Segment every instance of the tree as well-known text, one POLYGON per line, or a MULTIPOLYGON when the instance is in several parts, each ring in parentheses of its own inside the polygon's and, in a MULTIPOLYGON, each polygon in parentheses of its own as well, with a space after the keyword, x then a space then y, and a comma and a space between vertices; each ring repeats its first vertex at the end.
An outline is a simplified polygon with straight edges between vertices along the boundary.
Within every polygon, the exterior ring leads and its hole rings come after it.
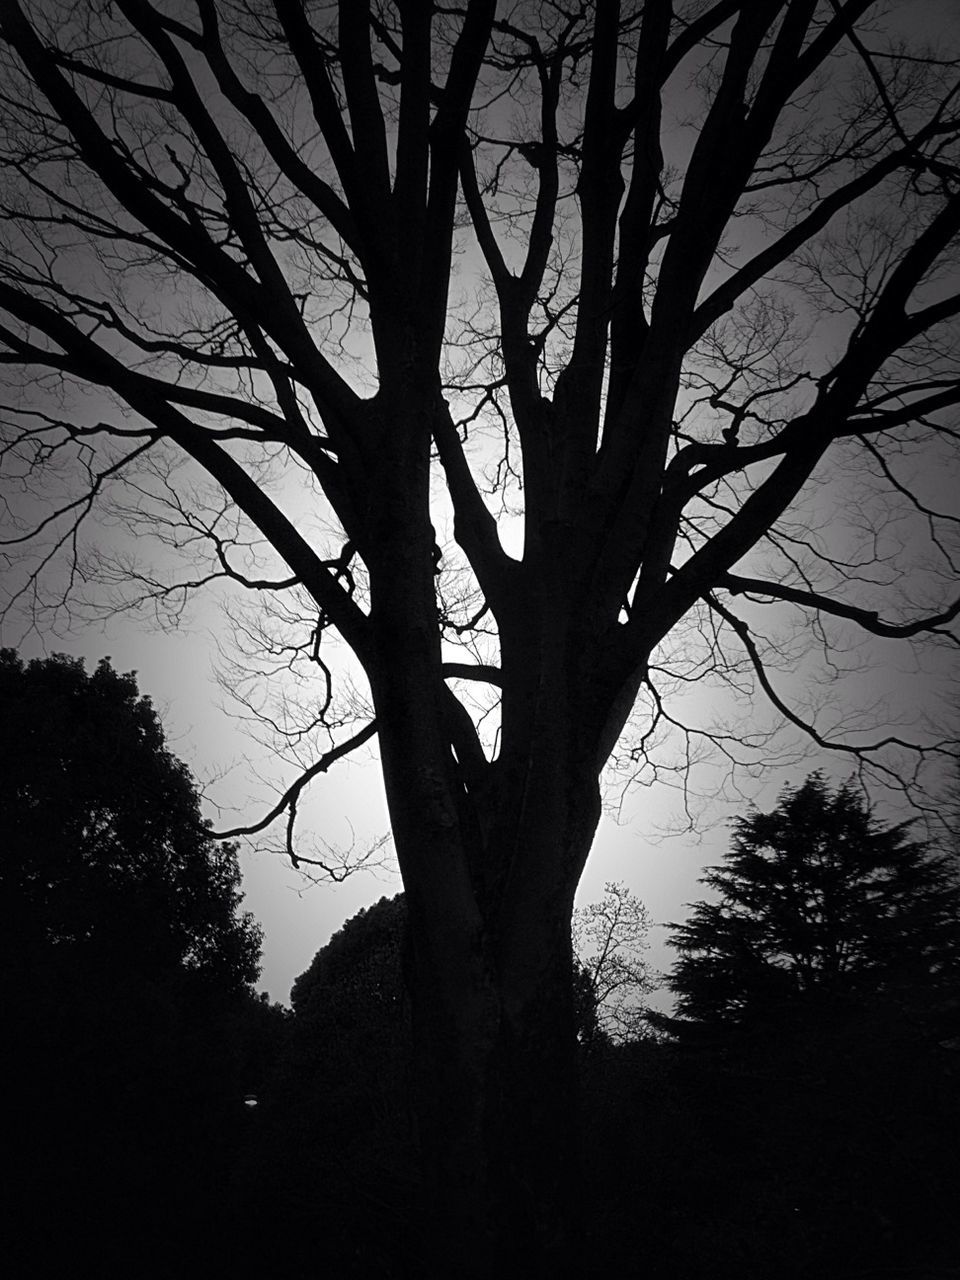
POLYGON ((6 980, 7 1075, 14 1106, 7 1129, 3 1162, 20 1231, 11 1263, 17 1272, 88 1265, 106 1275, 135 1270, 167 1274, 184 1248, 212 1263, 222 1208, 209 1191, 225 1174, 221 1159, 237 1122, 241 1097, 257 1077, 256 1038, 265 1039, 267 1011, 256 1002, 251 986, 259 971, 260 931, 241 906, 236 847, 216 840, 201 819, 199 793, 186 767, 168 752, 157 715, 131 674, 120 675, 105 658, 89 676, 81 662, 60 656, 24 663, 11 649, 0 650, 0 903, 0 955, 6 980), (49 1230, 50 1201, 57 1203, 57 1231, 49 1230))
POLYGON ((295 1041, 314 1077, 320 1071, 327 1083, 326 1091, 335 1088, 352 1101, 338 1108, 347 1127, 364 1130, 363 1140, 369 1140, 371 1113, 382 1119, 406 1115, 405 1099, 410 1096, 411 1048, 410 1012, 403 981, 403 944, 406 914, 403 894, 390 899, 384 898, 350 918, 316 954, 308 969, 295 980, 291 993, 295 1041))
POLYGON ((645 906, 622 883, 610 882, 605 885, 603 899, 575 910, 573 917, 573 945, 578 969, 585 981, 597 1030, 607 1039, 617 1042, 636 1038, 646 1030, 644 999, 655 989, 657 976, 651 971, 643 956, 651 921, 645 906))
POLYGON ((691 916, 670 940, 681 954, 670 978, 681 1015, 710 1023, 738 1027, 809 1010, 849 1009, 879 996, 931 999, 937 991, 956 990, 960 969, 960 886, 952 860, 909 838, 909 823, 882 828, 849 782, 832 793, 821 773, 813 773, 799 788, 785 790, 772 813, 755 812, 736 821, 733 845, 721 866, 710 868, 701 882, 715 892, 717 900, 695 902, 691 916))
MULTIPOLYGON (((249 1167, 239 1189, 253 1213, 266 1209, 276 1230, 273 1237, 288 1241, 300 1256, 288 1269, 291 1274, 319 1269, 334 1276, 415 1275, 421 1270, 416 1127, 412 1112, 410 1011, 401 973, 405 910, 402 895, 382 899, 348 919, 323 947, 293 985, 286 1045, 268 1103, 258 1118, 259 1133, 249 1152, 249 1167), (317 1189, 316 1197, 289 1196, 290 1186, 317 1189)), ((284 1267, 270 1258, 274 1243, 263 1253, 263 1265, 284 1267)))
POLYGON ((5 822, 0 882, 3 891, 7 961, 27 973, 40 956, 57 958, 66 969, 102 976, 134 968, 145 977, 179 974, 229 995, 248 988, 259 972, 260 932, 249 913, 241 913, 236 845, 216 841, 201 819, 198 791, 185 766, 168 752, 159 720, 148 699, 139 697, 133 674, 119 675, 105 658, 88 677, 81 662, 60 655, 24 664, 14 651, 0 649, 0 792, 5 822))
MULTIPOLYGON (((324 1186, 326 1267, 339 1273, 364 1275, 373 1270, 415 1275, 421 1267, 416 1233, 416 1124, 410 1108, 414 1062, 410 1008, 403 977, 407 913, 403 893, 359 910, 321 947, 291 988, 292 1013, 284 1058, 281 1103, 273 1108, 273 1156, 265 1162, 276 1171, 281 1193, 271 1200, 270 1215, 293 1220, 282 1235, 313 1238, 319 1228, 303 1216, 303 1206, 283 1207, 288 1185, 324 1186)), ((636 999, 649 988, 649 976, 640 958, 648 925, 644 908, 622 885, 609 885, 603 899, 575 912, 575 935, 582 941, 584 954, 576 958, 574 976, 578 1040, 587 1048, 637 1033, 636 999)), ((260 1204, 269 1193, 262 1170, 252 1181, 260 1204)))
POLYGON ((702 1220, 714 1223, 711 1274, 768 1274, 778 1256, 789 1259, 785 1275, 857 1270, 950 1268, 956 1243, 944 1225, 958 1190, 949 1155, 957 1112, 956 1067, 948 1043, 956 1027, 960 973, 960 889, 955 860, 910 837, 909 824, 882 826, 850 782, 833 789, 815 772, 800 787, 785 789, 772 812, 753 812, 735 822, 732 848, 703 881, 716 897, 699 902, 671 940, 681 953, 670 977, 681 1017, 663 1020, 674 1034, 683 1098, 683 1137, 726 1154, 713 1179, 729 1178, 733 1195, 717 1213, 713 1188, 702 1220))
POLYGON ((4 180, 0 339, 12 392, 5 423, 14 544, 41 537, 19 580, 34 621, 67 607, 56 554, 82 550, 78 527, 100 500, 162 558, 158 567, 120 551, 81 559, 66 588, 97 570, 121 591, 175 619, 190 589, 217 579, 276 603, 274 621, 244 624, 256 668, 314 670, 319 686, 296 685, 277 727, 312 756, 267 818, 286 816, 289 850, 303 787, 375 733, 410 922, 412 1019, 427 1091, 418 1106, 439 1261, 456 1254, 474 1274, 571 1267, 576 1177, 571 907, 600 813, 599 777, 635 707, 640 720, 626 763, 657 776, 659 734, 678 718, 664 697, 716 672, 742 697, 752 676, 783 717, 896 778, 911 738, 842 733, 796 704, 774 674, 785 612, 842 655, 841 624, 893 641, 952 636, 954 528, 941 493, 915 472, 942 475, 955 442, 959 123, 949 14, 924 49, 902 42, 912 5, 886 10, 868 0, 631 0, 589 5, 272 0, 119 1, 109 6, 9 0, 2 11, 4 180), (363 670, 360 695, 336 697, 336 633, 363 670), (505 549, 496 510, 522 514, 523 552, 505 549), (166 575, 171 548, 201 561, 166 575))

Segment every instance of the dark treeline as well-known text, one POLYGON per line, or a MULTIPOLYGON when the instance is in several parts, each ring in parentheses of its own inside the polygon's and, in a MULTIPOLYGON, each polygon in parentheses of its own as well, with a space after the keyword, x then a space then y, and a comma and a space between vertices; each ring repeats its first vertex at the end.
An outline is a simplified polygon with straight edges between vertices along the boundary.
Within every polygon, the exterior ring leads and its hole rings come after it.
POLYGON ((160 722, 131 675, 119 675, 105 659, 90 676, 79 662, 60 657, 23 664, 10 649, 0 652, 0 900, 7 1078, 4 1132, 4 1265, 12 1275, 183 1276, 218 1273, 223 1250, 235 1228, 225 1183, 241 1132, 244 1093, 260 1085, 283 1014, 259 1002, 252 987, 259 970, 260 930, 241 910, 236 847, 215 841, 201 820, 197 789, 186 768, 167 751, 160 722))
MULTIPOLYGON (((7 1237, 16 1275, 419 1277, 433 1224, 422 1219, 410 1006, 405 991, 405 898, 382 899, 344 924, 295 983, 289 1013, 254 996, 260 938, 254 922, 240 912, 236 850, 213 841, 200 819, 196 785, 165 747, 159 720, 132 677, 58 658, 26 665, 8 650, 0 658, 3 936, 12 1085, 6 1177, 13 1217, 7 1237)), ((667 1278, 913 1277, 922 1280, 956 1275, 957 1132, 960 1119, 960 901, 956 846, 936 849, 916 838, 910 825, 882 826, 850 785, 834 790, 816 772, 767 813, 753 812, 735 822, 730 850, 703 880, 707 895, 674 930, 676 1015, 625 1016, 624 973, 642 998, 651 984, 638 955, 620 953, 615 974, 583 959, 575 969, 584 1181, 578 1200, 590 1274, 667 1278), (617 989, 617 1018, 605 1017, 601 1002, 617 989)), ((588 921, 614 920, 603 949, 641 936, 643 911, 616 885, 588 921)))

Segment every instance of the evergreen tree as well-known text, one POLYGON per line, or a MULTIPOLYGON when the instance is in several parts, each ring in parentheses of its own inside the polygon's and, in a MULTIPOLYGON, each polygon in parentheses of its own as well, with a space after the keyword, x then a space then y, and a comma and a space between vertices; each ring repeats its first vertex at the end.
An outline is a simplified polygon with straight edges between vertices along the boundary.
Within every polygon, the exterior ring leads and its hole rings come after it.
POLYGON ((674 1170, 684 1173, 667 1199, 680 1221, 696 1224, 673 1253, 679 1274, 689 1276, 802 1278, 811 1275, 950 1275, 956 1256, 953 1207, 960 1193, 954 1152, 958 1115, 955 1053, 951 1052, 960 1000, 960 893, 954 856, 913 837, 909 823, 881 825, 849 782, 834 790, 815 772, 800 787, 785 789, 771 813, 753 811, 735 822, 732 848, 703 878, 712 900, 698 902, 671 940, 681 955, 669 979, 681 1017, 663 1020, 674 1034, 676 1108, 674 1170))
POLYGON ((928 1004, 933 993, 956 981, 960 956, 960 888, 950 859, 910 836, 910 823, 881 827, 849 782, 833 792, 817 771, 798 788, 785 790, 772 813, 755 812, 734 822, 734 842, 722 865, 710 867, 701 882, 717 894, 715 901, 698 901, 670 941, 681 954, 668 983, 678 997, 678 1011, 688 1019, 739 1026, 790 1008, 830 1005, 881 995, 897 998, 922 991, 928 1004))

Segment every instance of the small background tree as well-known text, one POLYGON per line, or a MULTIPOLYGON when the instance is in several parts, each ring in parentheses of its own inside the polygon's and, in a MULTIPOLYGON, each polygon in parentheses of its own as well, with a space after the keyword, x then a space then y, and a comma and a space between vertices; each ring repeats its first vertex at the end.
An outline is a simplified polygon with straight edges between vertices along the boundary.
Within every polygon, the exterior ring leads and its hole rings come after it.
MULTIPOLYGON (((647 1032, 646 999, 658 984, 659 976, 651 970, 644 954, 648 947, 648 933, 652 923, 646 907, 622 882, 607 882, 602 899, 575 910, 572 923, 573 944, 578 974, 593 1008, 596 1029, 603 1038, 616 1043, 638 1038, 647 1032)), ((587 1030, 581 1026, 581 1040, 587 1030)))
POLYGON ((266 1213, 276 1228, 261 1258, 266 1271, 277 1265, 278 1238, 283 1241, 290 1273, 365 1277, 422 1274, 417 1194, 420 1188, 417 1133, 412 1111, 410 1006, 404 988, 402 961, 406 913, 403 895, 383 898, 349 918, 321 949, 292 986, 292 1012, 284 1051, 271 1091, 257 1117, 258 1132, 248 1147, 238 1191, 248 1215, 266 1213), (290 1196, 291 1186, 310 1190, 290 1196))

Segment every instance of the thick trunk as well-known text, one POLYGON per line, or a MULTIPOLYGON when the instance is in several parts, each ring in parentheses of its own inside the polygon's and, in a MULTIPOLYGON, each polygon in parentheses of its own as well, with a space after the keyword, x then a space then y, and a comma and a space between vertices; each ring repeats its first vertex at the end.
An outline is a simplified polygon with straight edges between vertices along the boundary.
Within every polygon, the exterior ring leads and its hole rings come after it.
POLYGON ((425 1244, 432 1276, 480 1280, 520 1273, 531 1280, 578 1275, 579 1182, 577 1076, 570 927, 574 893, 600 816, 594 752, 572 760, 571 734, 549 735, 519 761, 511 778, 501 772, 487 801, 492 811, 469 832, 441 779, 451 756, 424 764, 425 733, 380 734, 393 828, 407 896, 409 941, 408 978, 413 1015, 419 1125, 426 1189, 425 1244), (482 847, 467 847, 472 833, 483 832, 482 847))
POLYGON ((421 1135, 428 1196, 426 1235, 434 1275, 494 1278, 509 1274, 549 1278, 579 1274, 577 1198, 580 1190, 576 1042, 573 1007, 570 915, 576 882, 560 870, 582 866, 597 820, 597 805, 586 803, 579 821, 559 821, 556 813, 525 820, 526 834, 565 854, 555 859, 551 884, 515 886, 508 905, 468 940, 448 934, 439 957, 435 921, 417 922, 412 913, 409 976, 413 1008, 421 1135))
POLYGON ((417 1114, 420 1122, 426 1193, 425 1242, 432 1275, 484 1279, 511 1274, 558 1277, 575 1273, 574 1205, 578 1172, 575 1049, 565 993, 543 985, 540 1003, 519 1029, 463 1009, 453 1036, 431 1016, 415 1018, 414 1029, 418 1076, 417 1114))
POLYGON ((384 783, 406 896, 418 1111, 428 1204, 425 1231, 432 1275, 477 1280, 520 1274, 531 1278, 576 1275, 577 1096, 570 929, 573 898, 599 816, 596 737, 583 728, 583 638, 554 602, 564 596, 555 577, 568 572, 567 557, 553 555, 530 577, 529 594, 503 624, 503 742, 497 764, 471 772, 453 750, 436 615, 432 529, 427 521, 429 465, 426 446, 417 459, 391 442, 421 438, 434 404, 425 399, 417 415, 412 387, 403 421, 379 437, 385 456, 370 519, 378 526, 364 554, 370 571, 373 650, 368 668, 377 715, 384 783))
POLYGON ((565 1022, 556 1016, 566 1002, 556 991, 544 992, 541 1005, 518 1036, 505 1026, 462 1027, 462 1045, 473 1047, 457 1058, 415 1022, 420 1095, 417 1100, 426 1183, 425 1246, 432 1276, 484 1280, 515 1273, 530 1277, 559 1277, 576 1274, 575 1203, 578 1175, 575 1043, 565 1022))

